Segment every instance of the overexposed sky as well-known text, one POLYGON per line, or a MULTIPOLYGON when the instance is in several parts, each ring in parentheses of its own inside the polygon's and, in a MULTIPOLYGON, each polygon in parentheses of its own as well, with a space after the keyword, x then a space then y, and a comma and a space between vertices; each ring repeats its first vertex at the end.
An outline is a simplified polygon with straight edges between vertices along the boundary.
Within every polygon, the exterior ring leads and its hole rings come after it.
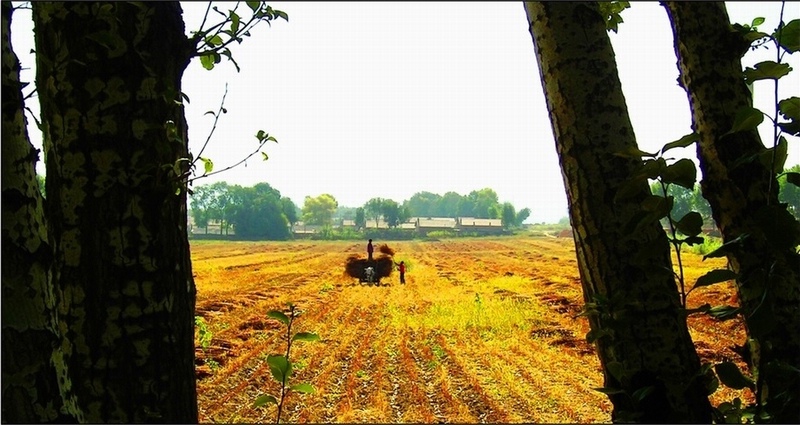
MULTIPOLYGON (((257 147, 256 132, 261 129, 278 139, 279 144, 267 144, 268 162, 254 156, 246 165, 196 182, 206 184, 221 180, 247 186, 266 181, 301 207, 305 197, 330 192, 342 206, 358 207, 374 196, 402 201, 421 191, 463 194, 486 187, 496 190, 501 201, 532 210, 529 222, 554 222, 567 215, 566 197, 525 12, 521 2, 277 2, 270 5, 289 14, 289 20, 259 25, 244 42, 231 48, 242 72, 226 61, 207 72, 195 58, 184 74, 183 90, 191 100, 186 106, 191 151, 198 153, 210 130, 214 118, 204 112, 217 109, 227 84, 226 110, 204 155, 212 159, 218 170, 238 161, 257 147)), ((677 84, 678 72, 667 13, 657 2, 632 2, 617 34, 611 34, 626 99, 640 149, 652 152, 690 132, 691 119, 686 94, 677 84)), ((731 22, 748 23, 758 15, 767 19, 758 29, 771 33, 778 21, 780 2, 727 2, 731 22)), ((30 14, 22 10, 13 16, 12 41, 24 68, 33 68, 30 14)), ((795 71, 781 81, 781 98, 800 95, 797 53, 788 59, 795 71)), ((182 2, 187 31, 199 27, 206 2, 182 2)), ((755 87, 756 107, 770 111, 772 83, 758 82, 755 87)), ((745 66, 774 58, 775 52, 758 51, 745 57, 745 66)), ((800 3, 787 2, 784 21, 800 18, 800 3)), ((791 138, 789 164, 800 163, 799 140, 791 138)), ((223 12, 233 7, 234 2, 213 2, 223 12)), ((672 153, 693 157, 694 148, 672 153)), ((771 130, 763 124, 762 137, 771 137, 771 130)), ((22 81, 33 81, 30 69, 22 81)))

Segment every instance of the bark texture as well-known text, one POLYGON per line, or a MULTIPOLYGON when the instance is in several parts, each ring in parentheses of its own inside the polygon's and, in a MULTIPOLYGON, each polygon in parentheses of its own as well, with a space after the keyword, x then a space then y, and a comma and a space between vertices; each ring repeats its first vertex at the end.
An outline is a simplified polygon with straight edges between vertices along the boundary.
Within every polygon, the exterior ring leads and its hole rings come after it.
POLYGON ((641 210, 640 203, 651 193, 645 181, 635 196, 623 201, 615 201, 615 195, 640 163, 637 159, 619 157, 614 154, 637 146, 617 72, 613 50, 596 2, 525 2, 526 9, 567 194, 586 306, 595 305, 597 313, 589 316, 605 378, 605 388, 618 391, 608 394, 614 406, 612 417, 614 421, 660 422, 711 422, 711 408, 700 372, 700 363, 689 334, 671 267, 670 250, 666 235, 657 221, 648 222, 634 233, 625 231, 625 225, 641 210))
POLYGON ((737 283, 740 304, 754 349, 751 353, 753 372, 757 377, 756 392, 758 401, 771 420, 781 423, 800 423, 800 280, 800 254, 796 251, 800 240, 800 225, 786 208, 779 203, 776 191, 768 189, 778 187, 774 174, 758 160, 742 160, 764 152, 765 148, 756 130, 729 134, 737 111, 751 104, 751 95, 743 79, 741 59, 748 45, 732 28, 723 2, 665 2, 673 30, 681 84, 686 89, 693 116, 693 128, 700 136, 697 150, 703 177, 701 186, 725 242, 743 238, 727 256, 731 267, 739 276, 737 283))
POLYGON ((50 364, 51 347, 55 345, 57 338, 52 326, 52 310, 54 301, 49 271, 52 249, 48 243, 42 198, 36 177, 35 164, 38 159, 38 152, 29 142, 20 78, 20 64, 10 45, 10 26, 13 8, 10 2, 4 1, 2 5, 2 414, 4 422, 21 423, 68 422, 70 418, 61 414, 61 405, 55 370, 50 364))
POLYGON ((197 422, 193 321, 195 293, 186 228, 186 200, 173 164, 187 156, 186 129, 180 94, 180 80, 191 54, 178 2, 33 2, 37 56, 36 83, 41 104, 47 174, 47 214, 50 241, 54 249, 53 272, 57 298, 57 330, 61 338, 52 356, 66 410, 81 422, 175 422, 188 423, 197 422))

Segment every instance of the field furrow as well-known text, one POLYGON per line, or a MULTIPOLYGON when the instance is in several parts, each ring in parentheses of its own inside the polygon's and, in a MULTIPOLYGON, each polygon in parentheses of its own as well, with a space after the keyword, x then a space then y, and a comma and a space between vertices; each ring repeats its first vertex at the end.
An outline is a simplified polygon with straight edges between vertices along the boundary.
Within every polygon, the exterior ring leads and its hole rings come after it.
MULTIPOLYGON (((292 345, 293 383, 310 382, 317 391, 312 394, 289 393, 283 407, 282 422, 311 423, 347 422, 352 423, 588 423, 609 421, 611 406, 606 396, 592 389, 602 385, 602 375, 594 347, 585 341, 589 320, 578 316, 584 303, 572 238, 547 237, 502 237, 390 242, 395 261, 404 260, 408 267, 405 285, 400 285, 396 271, 378 287, 362 285, 344 273, 345 259, 354 253, 365 258, 365 243, 300 241, 276 242, 202 242, 192 244, 193 266, 198 291, 196 315, 202 317, 211 344, 196 349, 200 421, 216 423, 274 423, 276 406, 253 408, 253 402, 260 394, 280 394, 266 362, 267 354, 286 352, 285 326, 265 315, 271 309, 284 310, 290 301, 303 311, 292 330, 318 333, 322 342, 298 342, 292 345)), ((716 322, 704 316, 689 316, 688 323, 702 360, 743 363, 731 348, 743 342, 744 330, 740 321, 716 322)), ((691 292, 688 305, 734 303, 732 285, 721 284, 691 292)), ((709 269, 725 267, 723 262, 684 253, 688 287, 709 269)), ((748 390, 719 389, 711 398, 716 404, 737 397, 752 400, 748 390)))

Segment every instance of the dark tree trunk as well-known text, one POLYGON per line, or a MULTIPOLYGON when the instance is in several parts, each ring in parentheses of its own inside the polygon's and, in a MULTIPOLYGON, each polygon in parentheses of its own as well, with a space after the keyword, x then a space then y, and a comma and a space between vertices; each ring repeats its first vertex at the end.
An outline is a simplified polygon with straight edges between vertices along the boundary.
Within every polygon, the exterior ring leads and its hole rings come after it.
POLYGON ((51 348, 57 343, 57 336, 53 330, 52 313, 54 301, 49 270, 53 250, 48 243, 42 196, 38 186, 35 169, 38 153, 29 142, 20 79, 20 64, 10 45, 10 24, 12 16, 12 4, 3 0, 2 5, 2 324, 2 415, 4 423, 62 423, 75 421, 60 413, 61 403, 55 370, 50 363, 51 348))
POLYGON ((596 312, 588 316, 613 406, 613 421, 710 423, 711 408, 700 372, 700 362, 690 337, 672 271, 669 246, 666 235, 657 220, 646 223, 633 233, 625 231, 625 225, 641 210, 640 202, 651 194, 645 181, 634 197, 615 202, 615 195, 640 163, 637 159, 619 157, 614 154, 637 147, 617 72, 614 53, 596 2, 525 2, 526 9, 569 202, 569 208, 585 302, 596 312))
POLYGON ((751 104, 751 95, 743 79, 741 59, 748 45, 732 28, 723 2, 665 2, 673 28, 676 53, 679 59, 680 81, 687 92, 693 115, 693 128, 700 136, 698 155, 703 176, 702 190, 712 209, 713 216, 725 242, 743 239, 727 256, 731 267, 740 276, 737 280, 738 294, 748 333, 758 349, 751 354, 752 366, 758 377, 756 389, 758 401, 773 421, 781 423, 800 423, 800 275, 800 254, 796 251, 800 238, 800 224, 778 200, 776 176, 758 160, 741 162, 743 158, 764 152, 765 148, 755 130, 728 134, 738 110, 751 104))
POLYGON ((37 85, 45 131, 44 135, 48 196, 46 208, 51 243, 55 250, 53 273, 57 296, 57 328, 61 338, 53 357, 66 410, 81 422, 197 422, 194 364, 193 320, 195 296, 188 242, 185 192, 173 166, 178 159, 187 157, 186 125, 180 100, 181 78, 192 51, 186 36, 178 2, 33 2, 37 59, 37 85))

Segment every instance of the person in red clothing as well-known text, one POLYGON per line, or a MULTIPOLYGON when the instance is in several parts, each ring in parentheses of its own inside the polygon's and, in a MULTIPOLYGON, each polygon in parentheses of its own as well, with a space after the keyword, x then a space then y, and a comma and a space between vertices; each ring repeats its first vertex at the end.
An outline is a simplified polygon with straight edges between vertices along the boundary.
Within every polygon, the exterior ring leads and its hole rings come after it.
POLYGON ((405 284, 405 277, 404 279, 405 271, 405 266, 404 261, 402 261, 398 264, 399 263, 394 263, 398 268, 398 269, 400 276, 400 282, 401 284, 405 284))
POLYGON ((372 239, 369 239, 367 246, 367 248, 368 260, 371 261, 373 260, 373 248, 372 239))

